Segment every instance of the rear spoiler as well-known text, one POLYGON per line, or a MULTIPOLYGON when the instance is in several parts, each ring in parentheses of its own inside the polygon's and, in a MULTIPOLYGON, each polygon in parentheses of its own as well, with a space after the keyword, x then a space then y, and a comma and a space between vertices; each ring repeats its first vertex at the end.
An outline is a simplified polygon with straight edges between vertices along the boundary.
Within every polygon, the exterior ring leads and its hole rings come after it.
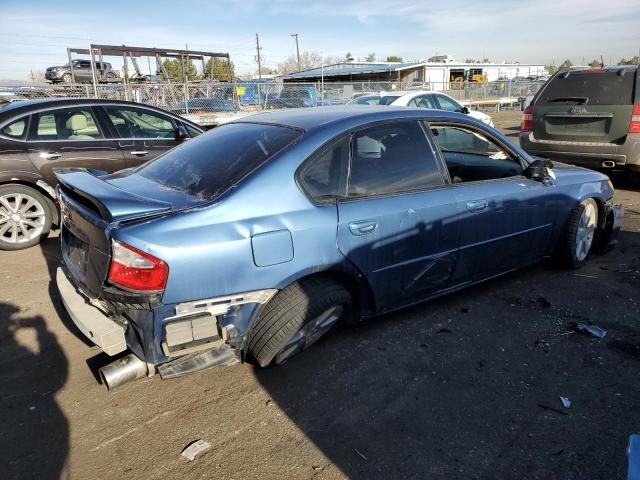
POLYGON ((101 218, 109 223, 161 213, 172 209, 172 204, 140 196, 123 190, 114 186, 94 174, 104 172, 80 168, 62 168, 53 170, 59 182, 59 189, 62 195, 68 197, 95 212, 99 214, 101 218))

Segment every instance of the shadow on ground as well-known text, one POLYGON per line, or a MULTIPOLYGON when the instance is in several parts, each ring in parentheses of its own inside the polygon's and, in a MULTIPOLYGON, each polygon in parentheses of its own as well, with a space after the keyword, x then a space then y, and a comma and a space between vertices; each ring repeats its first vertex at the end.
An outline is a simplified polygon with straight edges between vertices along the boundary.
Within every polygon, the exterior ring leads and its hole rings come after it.
POLYGON ((0 399, 0 422, 2 429, 0 440, 0 464, 2 468, 1 477, 8 479, 48 479, 67 478, 66 461, 69 448, 69 428, 67 420, 55 398, 55 394, 65 384, 68 369, 67 360, 55 337, 46 327, 44 320, 41 316, 25 316, 16 305, 0 302, 0 399))

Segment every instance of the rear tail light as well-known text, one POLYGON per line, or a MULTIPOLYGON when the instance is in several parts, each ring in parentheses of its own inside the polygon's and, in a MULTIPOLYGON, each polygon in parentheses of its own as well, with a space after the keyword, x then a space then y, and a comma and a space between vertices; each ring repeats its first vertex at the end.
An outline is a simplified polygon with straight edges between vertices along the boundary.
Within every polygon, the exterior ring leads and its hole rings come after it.
POLYGON ((533 131, 534 124, 533 119, 534 109, 533 105, 528 105, 523 112, 521 124, 520 128, 521 132, 529 132, 533 131))
POLYGON ((147 253, 141 251, 122 242, 112 241, 112 257, 108 275, 108 281, 113 284, 129 290, 150 292, 148 291, 160 291, 164 289, 168 276, 168 265, 161 260, 147 253))
POLYGON ((640 104, 633 105, 631 120, 629 127, 628 133, 640 133, 640 104))

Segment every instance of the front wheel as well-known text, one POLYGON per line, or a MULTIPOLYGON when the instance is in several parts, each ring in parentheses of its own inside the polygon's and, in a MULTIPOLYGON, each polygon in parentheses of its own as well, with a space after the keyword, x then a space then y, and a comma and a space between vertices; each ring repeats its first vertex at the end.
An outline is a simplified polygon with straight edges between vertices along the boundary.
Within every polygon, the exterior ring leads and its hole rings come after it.
POLYGON ((598 208, 596 202, 592 199, 586 199, 576 206, 569 216, 564 237, 560 244, 558 253, 559 258, 563 265, 569 268, 577 268, 583 265, 591 251, 596 233, 598 224, 598 208))
POLYGON ((35 189, 19 184, 8 184, 0 186, 0 250, 21 250, 38 244, 42 239, 46 237, 50 229, 52 220, 52 214, 49 203, 45 197, 35 189))
POLYGON ((248 351, 256 360, 260 366, 265 367, 272 362, 278 365, 285 362, 295 355, 308 348, 323 336, 344 316, 350 312, 352 303, 350 294, 341 284, 331 279, 318 277, 311 277, 294 283, 277 293, 265 307, 252 327, 248 340, 248 351))
POLYGON ((62 77, 62 81, 65 83, 72 83, 73 78, 71 74, 67 73, 65 73, 62 77))

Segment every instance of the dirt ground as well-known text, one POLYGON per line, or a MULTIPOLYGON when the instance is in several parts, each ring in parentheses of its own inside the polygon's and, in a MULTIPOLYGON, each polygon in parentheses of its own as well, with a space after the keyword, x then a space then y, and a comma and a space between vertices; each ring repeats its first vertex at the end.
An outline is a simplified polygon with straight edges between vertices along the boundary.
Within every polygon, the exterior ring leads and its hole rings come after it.
MULTIPOLYGON (((408 310, 384 316, 356 327, 338 329, 314 347, 282 367, 261 370, 249 365, 239 365, 167 381, 153 376, 110 393, 97 381, 96 369, 110 360, 85 341, 64 312, 52 276, 60 259, 55 235, 39 247, 19 252, 0 252, 0 477, 8 479, 197 479, 338 479, 617 479, 626 477, 625 450, 629 434, 640 431, 640 382, 640 191, 618 176, 616 199, 626 205, 625 226, 617 250, 595 257, 580 271, 561 271, 548 262, 408 310), (571 332, 572 322, 590 321, 609 331, 602 340, 571 332), (185 446, 201 438, 212 445, 191 463, 179 455, 185 446), (573 401, 569 410, 562 407, 560 395, 573 401)), ((513 134, 521 116, 519 111, 494 114, 497 126, 513 134)))

